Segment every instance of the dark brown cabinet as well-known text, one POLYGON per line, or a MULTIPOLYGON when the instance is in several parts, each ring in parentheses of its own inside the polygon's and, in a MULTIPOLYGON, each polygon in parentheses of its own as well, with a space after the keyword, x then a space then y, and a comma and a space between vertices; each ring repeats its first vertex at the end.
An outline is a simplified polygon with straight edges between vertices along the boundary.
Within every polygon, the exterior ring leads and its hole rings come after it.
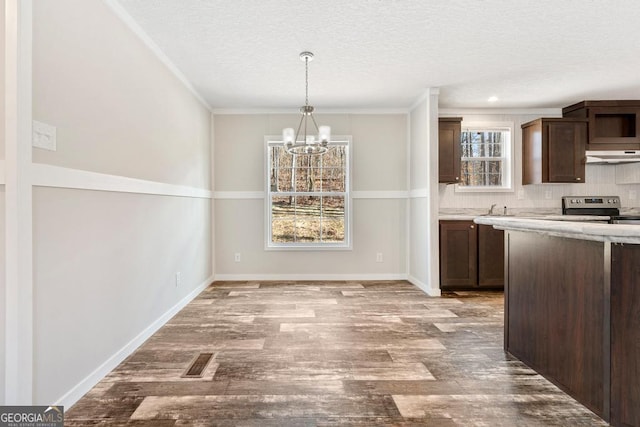
POLYGON ((440 221, 440 284, 442 289, 457 288, 468 288, 477 286, 478 282, 477 269, 477 253, 478 249, 477 240, 478 236, 476 227, 478 226, 471 221, 440 221))
POLYGON ((504 284, 504 231, 494 229, 492 226, 478 225, 471 221, 443 220, 440 224, 440 288, 446 290, 456 289, 501 288, 504 284))
POLYGON ((563 108, 563 117, 579 118, 588 120, 588 150, 640 150, 640 100, 620 100, 618 101, 585 101, 563 108))
POLYGON ((496 229, 492 226, 482 225, 478 225, 478 286, 483 287, 504 287, 504 231, 496 229))
POLYGON ((461 164, 461 148, 460 143, 462 118, 458 117, 450 118, 439 118, 439 133, 439 183, 458 183, 460 180, 461 164))
POLYGON ((522 178, 523 184, 558 183, 583 183, 585 178, 585 166, 586 158, 585 154, 587 137, 587 121, 583 119, 559 118, 541 118, 522 125, 522 141, 523 157, 522 178))
POLYGON ((611 424, 615 426, 640 426, 640 344, 640 288, 640 270, 637 263, 640 258, 640 245, 613 244, 612 249, 611 280, 611 417, 611 424))

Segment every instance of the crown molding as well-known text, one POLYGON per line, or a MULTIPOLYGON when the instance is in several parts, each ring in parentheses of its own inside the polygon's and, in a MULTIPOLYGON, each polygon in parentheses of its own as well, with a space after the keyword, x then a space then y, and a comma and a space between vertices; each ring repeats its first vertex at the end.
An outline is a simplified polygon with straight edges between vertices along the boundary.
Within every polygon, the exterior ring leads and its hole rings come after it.
POLYGON ((160 48, 137 23, 122 6, 117 0, 102 0, 112 11, 155 55, 184 86, 188 90, 192 93, 199 102, 212 113, 212 108, 208 103, 194 87, 186 77, 165 54, 160 48))
MULTIPOLYGON (((298 108, 293 109, 281 108, 214 108, 211 114, 218 115, 230 115, 273 114, 278 114, 299 115, 300 113, 298 108)), ((323 109, 318 112, 314 112, 314 116, 320 116, 328 114, 370 114, 368 115, 401 114, 405 115, 408 114, 409 110, 405 108, 375 108, 365 109, 367 108, 341 109, 337 108, 333 109, 323 109)))
POLYGON ((439 116, 448 116, 471 115, 475 114, 482 115, 496 114, 509 115, 536 115, 550 117, 561 117, 562 113, 562 108, 439 108, 439 116))

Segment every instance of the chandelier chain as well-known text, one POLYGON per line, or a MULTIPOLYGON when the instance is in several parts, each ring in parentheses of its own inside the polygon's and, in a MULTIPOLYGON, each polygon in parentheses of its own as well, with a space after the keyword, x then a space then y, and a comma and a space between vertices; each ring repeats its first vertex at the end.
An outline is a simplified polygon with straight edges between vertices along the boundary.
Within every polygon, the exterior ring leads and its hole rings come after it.
POLYGON ((309 58, 307 57, 305 57, 305 104, 307 107, 309 103, 308 98, 308 66, 309 58))

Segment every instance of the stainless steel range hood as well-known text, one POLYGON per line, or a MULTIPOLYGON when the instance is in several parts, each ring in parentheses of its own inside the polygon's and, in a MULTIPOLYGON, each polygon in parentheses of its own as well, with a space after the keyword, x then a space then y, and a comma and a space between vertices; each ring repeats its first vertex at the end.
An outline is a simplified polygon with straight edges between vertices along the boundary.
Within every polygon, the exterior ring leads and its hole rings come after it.
POLYGON ((619 151, 586 151, 586 164, 616 164, 640 162, 640 150, 621 150, 619 151))

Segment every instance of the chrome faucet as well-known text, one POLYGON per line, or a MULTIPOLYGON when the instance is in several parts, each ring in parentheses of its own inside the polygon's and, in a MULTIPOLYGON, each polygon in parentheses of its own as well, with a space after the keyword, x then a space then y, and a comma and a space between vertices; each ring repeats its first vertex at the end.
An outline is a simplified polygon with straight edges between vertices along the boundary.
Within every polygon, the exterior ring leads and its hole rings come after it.
POLYGON ((493 215, 494 213, 493 214, 493 209, 495 208, 497 204, 492 204, 488 212, 488 215, 493 215))

